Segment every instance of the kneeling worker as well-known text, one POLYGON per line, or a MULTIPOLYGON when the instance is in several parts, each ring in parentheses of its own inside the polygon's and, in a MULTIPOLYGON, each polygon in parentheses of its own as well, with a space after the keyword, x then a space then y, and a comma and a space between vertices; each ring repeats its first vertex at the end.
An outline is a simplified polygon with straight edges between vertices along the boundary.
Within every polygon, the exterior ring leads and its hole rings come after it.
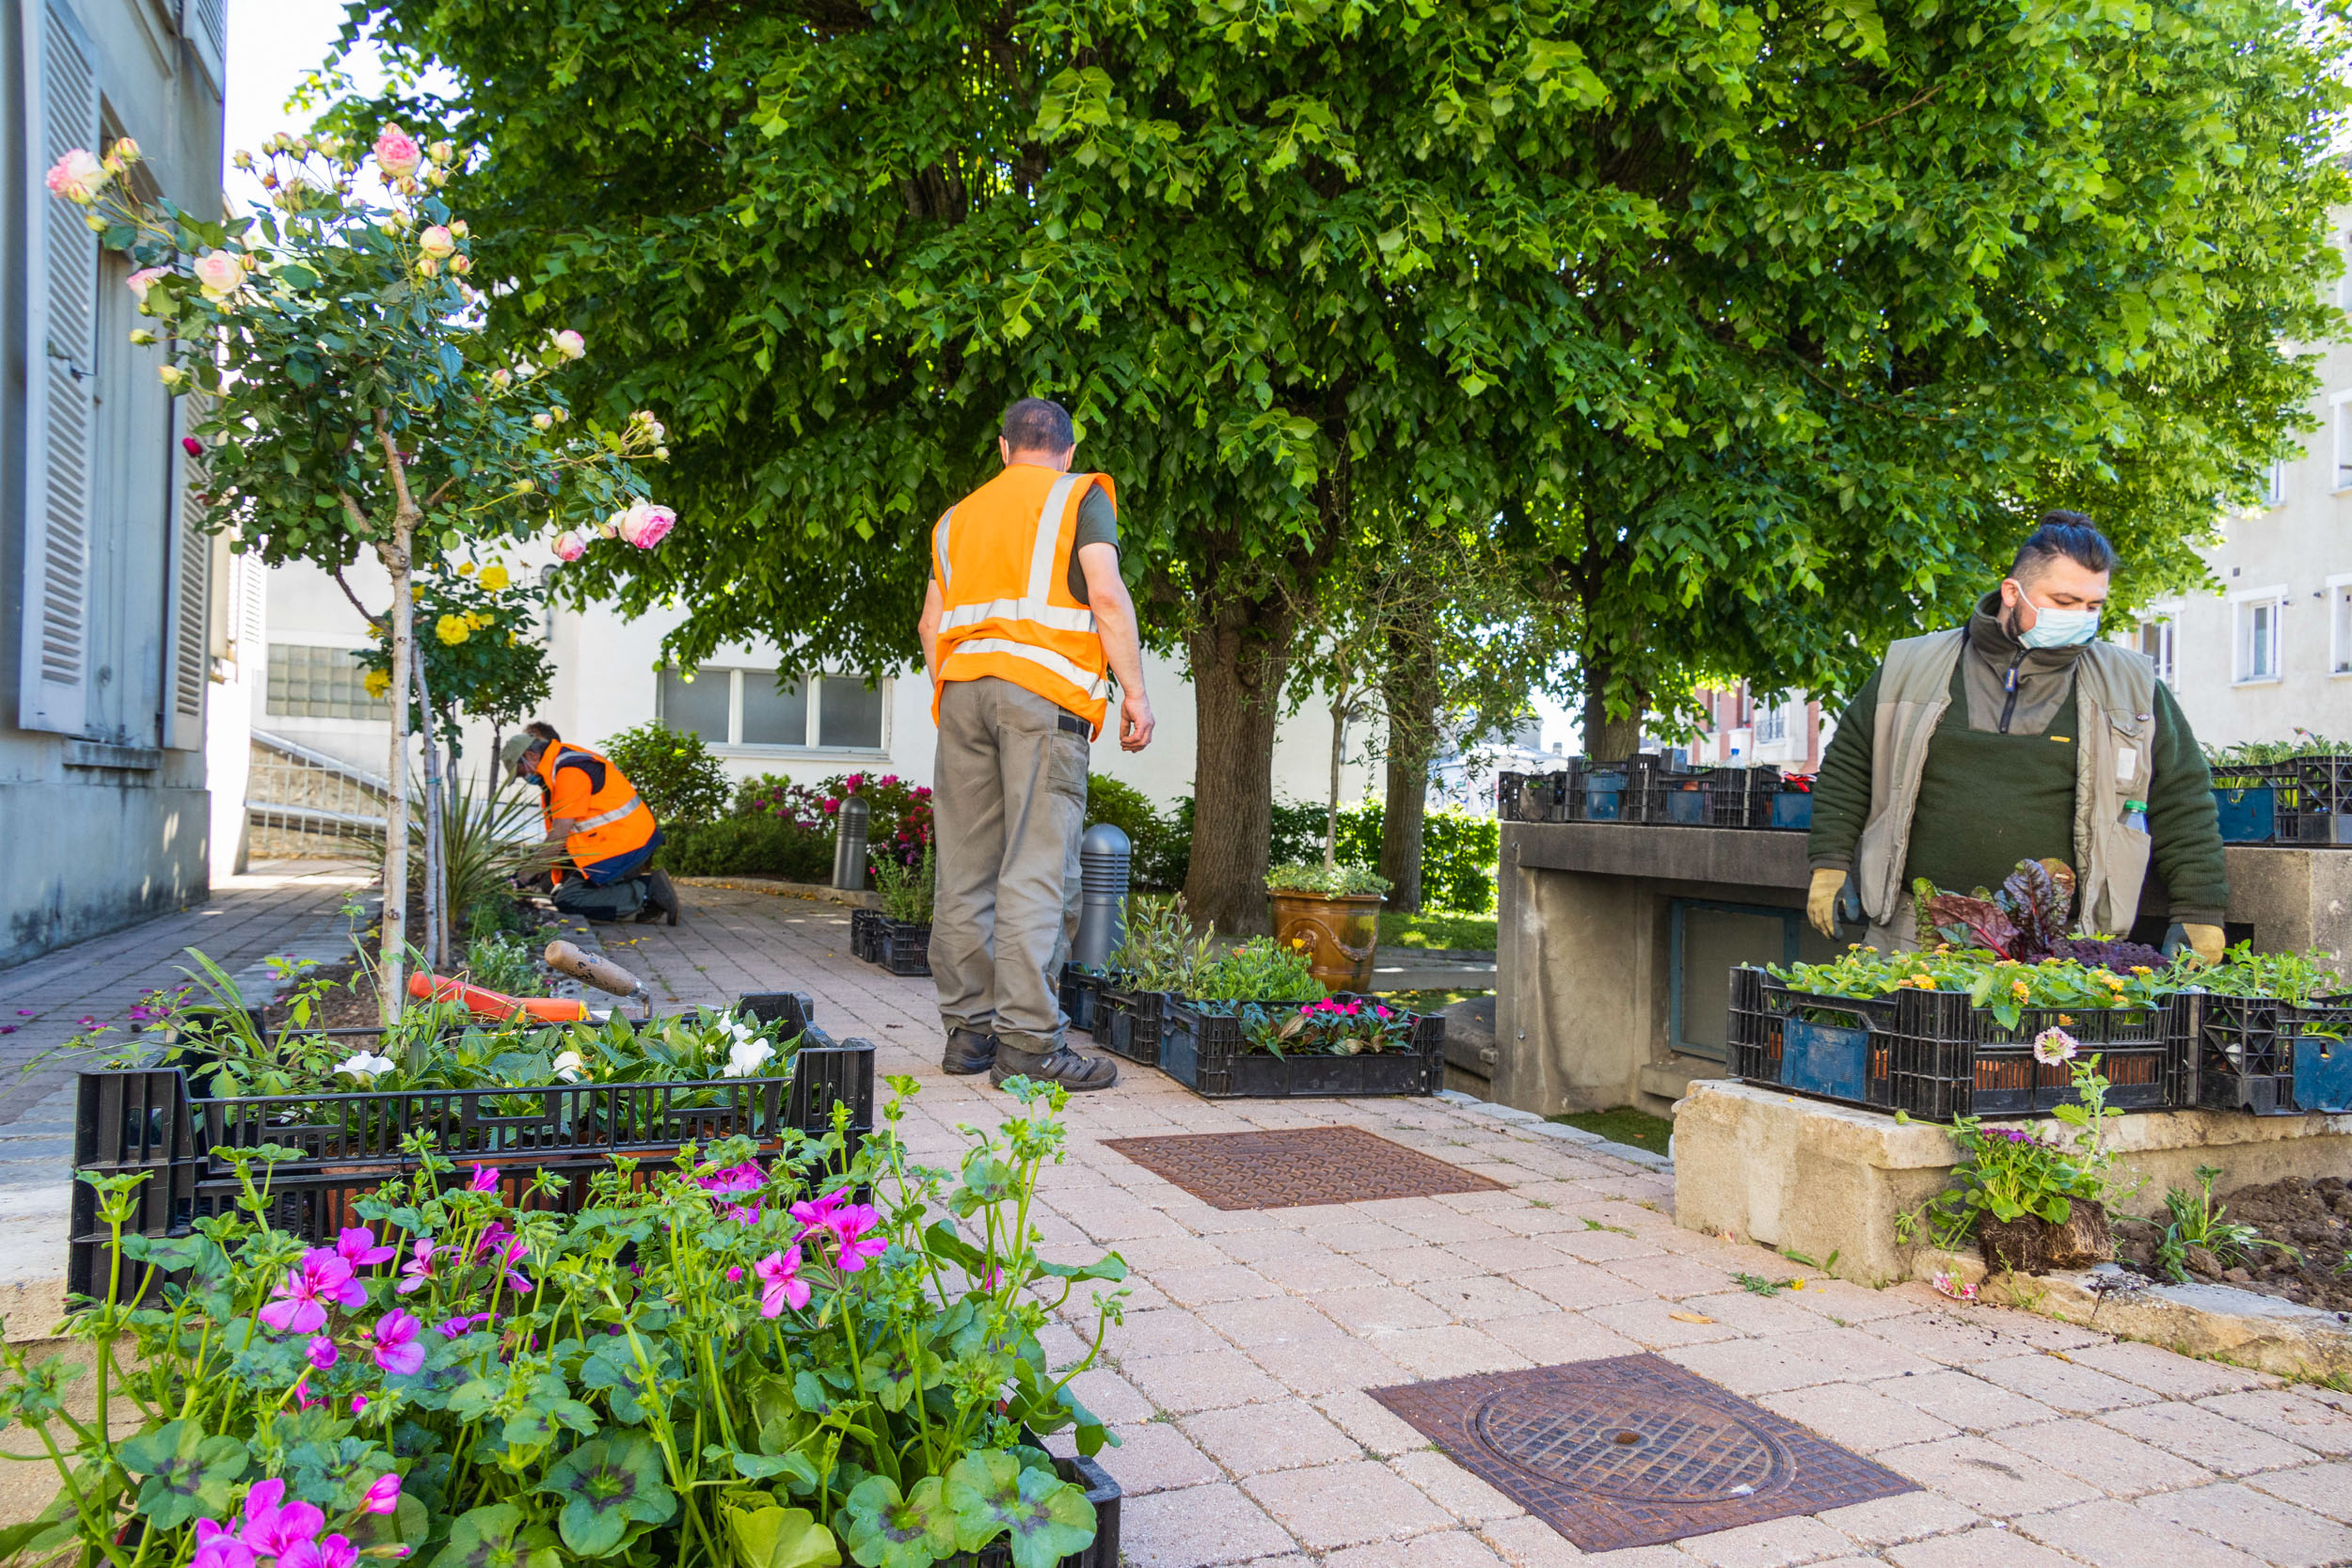
POLYGON ((1899 641, 1841 719, 1813 789, 1808 919, 1835 938, 1836 896, 1850 879, 1869 924, 1868 944, 1889 952, 1915 948, 1915 879, 1955 893, 1999 886, 2021 860, 2057 858, 2076 872, 2078 929, 2127 937, 2139 914, 2143 881, 2153 864, 2188 946, 2207 963, 2221 958, 2227 876, 2209 770, 2185 718, 2145 656, 2096 638, 2117 554, 2082 514, 2050 512, 2018 550, 2006 579, 1979 602, 1966 627, 1899 641))
POLYGON ((552 901, 559 910, 599 923, 633 918, 641 922, 665 917, 672 926, 678 924, 679 899, 666 872, 644 869, 663 839, 658 822, 621 770, 601 754, 562 740, 550 725, 534 722, 501 747, 501 759, 517 778, 536 778, 541 792, 547 838, 536 859, 553 879, 552 901))

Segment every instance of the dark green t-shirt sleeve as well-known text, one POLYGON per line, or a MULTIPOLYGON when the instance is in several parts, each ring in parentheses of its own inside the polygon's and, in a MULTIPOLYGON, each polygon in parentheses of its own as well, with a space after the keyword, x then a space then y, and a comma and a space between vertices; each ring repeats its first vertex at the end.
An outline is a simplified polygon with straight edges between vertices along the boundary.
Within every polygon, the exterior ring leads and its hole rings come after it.
POLYGON ((1849 869, 1871 804, 1874 733, 1881 673, 1872 673, 1844 712, 1823 756, 1822 767, 1813 784, 1812 824, 1806 846, 1810 868, 1849 869))
POLYGON ((1115 502, 1100 484, 1089 486, 1079 504, 1076 531, 1068 574, 1068 590, 1080 605, 1089 604, 1078 550, 1090 544, 1108 544, 1116 549, 1119 542, 1115 502))
POLYGON ((2208 764, 2170 689, 2159 681, 2155 689, 2148 808, 2152 863, 2169 895, 2171 918, 2184 923, 2219 925, 2228 901, 2226 863, 2208 764))

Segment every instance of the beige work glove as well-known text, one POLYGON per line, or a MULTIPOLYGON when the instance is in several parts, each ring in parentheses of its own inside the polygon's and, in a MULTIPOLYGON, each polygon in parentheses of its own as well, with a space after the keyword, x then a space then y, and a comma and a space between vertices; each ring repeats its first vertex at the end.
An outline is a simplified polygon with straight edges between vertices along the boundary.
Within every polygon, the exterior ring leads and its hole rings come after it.
POLYGON ((1847 879, 1847 871, 1834 868, 1818 868, 1812 872, 1806 910, 1809 924, 1825 936, 1835 938, 1837 934, 1836 903, 1847 879))
POLYGON ((2225 946, 2224 931, 2218 926, 2185 923, 2182 927, 2185 940, 2200 962, 2208 966, 2217 965, 2223 961, 2225 946))

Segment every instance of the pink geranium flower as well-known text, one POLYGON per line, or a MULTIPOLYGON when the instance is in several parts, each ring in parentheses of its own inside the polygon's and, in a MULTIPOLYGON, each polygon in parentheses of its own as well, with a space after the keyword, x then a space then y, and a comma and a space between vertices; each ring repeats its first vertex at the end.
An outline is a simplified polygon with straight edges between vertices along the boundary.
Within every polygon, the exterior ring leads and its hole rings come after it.
POLYGON ((496 1166, 477 1165, 469 1185, 469 1190, 478 1193, 491 1193, 497 1191, 499 1173, 496 1166))
POLYGON ((791 1205, 788 1212, 791 1218, 803 1226, 803 1238, 829 1225, 832 1217, 848 1200, 849 1189, 845 1188, 791 1205))
POLYGON ((273 1478, 256 1483, 246 1498, 243 1526, 237 1538, 260 1557, 282 1556, 299 1545, 311 1544, 326 1525, 321 1510, 306 1502, 284 1502, 284 1481, 273 1478))
POLYGON ((433 1259, 437 1251, 444 1251, 430 1237, 415 1240, 412 1258, 402 1266, 403 1279, 394 1287, 397 1293, 407 1294, 430 1283, 433 1277, 433 1259))
POLYGON ((421 1324, 417 1318, 404 1310, 395 1309, 379 1320, 371 1334, 371 1347, 373 1360, 379 1369, 393 1375, 411 1375, 421 1369, 425 1355, 424 1346, 418 1341, 421 1324))
POLYGON ((315 1541, 297 1544, 279 1557, 277 1568, 353 1568, 358 1560, 358 1548, 344 1536, 337 1532, 315 1541))
POLYGON ((477 1323, 492 1321, 494 1314, 487 1311, 476 1314, 456 1316, 444 1321, 436 1326, 437 1331, 447 1338, 453 1339, 463 1337, 477 1323))
POLYGON ((306 1357, 313 1370, 325 1370, 336 1365, 340 1358, 338 1349, 333 1339, 323 1335, 312 1338, 306 1348, 306 1357))
POLYGON ((754 1264, 754 1273, 762 1284, 761 1316, 771 1319, 777 1317, 787 1304, 797 1309, 805 1307, 811 1297, 811 1288, 796 1276, 802 1260, 799 1246, 793 1246, 771 1254, 754 1264))
POLYGON ((305 1253, 299 1266, 290 1270, 260 1314, 261 1321, 278 1332, 312 1333, 326 1323, 328 1303, 350 1309, 365 1304, 365 1290, 354 1279, 351 1266, 333 1248, 314 1248, 305 1253))
POLYGON ((225 1526, 209 1519, 200 1519, 196 1522, 197 1547, 188 1568, 255 1568, 256 1560, 254 1552, 225 1526))
POLYGON ((836 1249, 835 1266, 846 1273, 861 1271, 869 1260, 882 1257, 889 1246, 886 1239, 869 1234, 881 1225, 879 1212, 870 1205, 847 1203, 847 1189, 841 1189, 812 1201, 794 1205, 789 1213, 804 1227, 799 1241, 818 1237, 830 1241, 836 1249))
POLYGON ((355 1270, 389 1260, 396 1256, 396 1249, 389 1245, 379 1245, 373 1232, 366 1227, 348 1227, 340 1229, 335 1250, 355 1270))
POLYGON ((397 1511, 401 1489, 401 1479, 397 1473, 386 1473, 371 1485, 362 1502, 366 1512, 375 1514, 390 1514, 397 1511))

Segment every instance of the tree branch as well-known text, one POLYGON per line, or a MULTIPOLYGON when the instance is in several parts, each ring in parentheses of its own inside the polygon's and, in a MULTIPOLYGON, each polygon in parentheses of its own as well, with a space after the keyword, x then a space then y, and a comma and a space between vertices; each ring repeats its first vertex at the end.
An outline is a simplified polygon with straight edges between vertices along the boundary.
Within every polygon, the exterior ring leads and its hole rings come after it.
POLYGON ((385 618, 374 615, 368 611, 343 575, 343 568, 338 565, 333 572, 334 580, 347 598, 372 627, 381 630, 385 624, 385 618))

